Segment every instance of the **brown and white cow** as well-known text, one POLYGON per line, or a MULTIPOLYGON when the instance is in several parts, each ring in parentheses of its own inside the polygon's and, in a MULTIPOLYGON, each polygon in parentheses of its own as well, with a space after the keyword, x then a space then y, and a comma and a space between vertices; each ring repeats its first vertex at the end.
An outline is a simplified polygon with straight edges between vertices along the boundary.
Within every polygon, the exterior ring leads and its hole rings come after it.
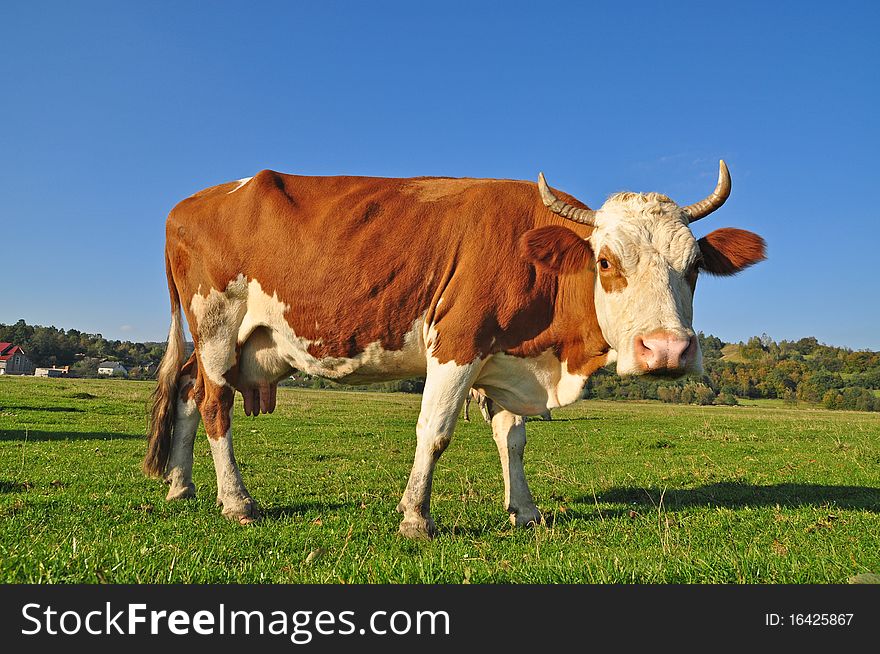
POLYGON ((681 208, 663 194, 613 194, 597 212, 540 182, 482 179, 427 178, 307 177, 263 171, 253 177, 208 188, 177 204, 167 220, 165 256, 172 317, 167 351, 158 374, 145 471, 169 481, 168 500, 192 496, 193 443, 199 419, 204 421, 216 469, 219 501, 226 516, 247 524, 260 514, 243 483, 233 453, 231 425, 235 391, 242 392, 247 415, 273 411, 277 383, 295 370, 355 384, 425 375, 414 464, 398 509, 403 515, 401 534, 427 538, 435 533, 429 507, 434 466, 450 440, 463 403, 472 386, 491 399, 496 410, 490 418, 505 481, 505 507, 517 526, 542 520, 523 474, 525 418, 578 400, 589 374, 615 360, 619 374, 684 374, 701 370, 701 355, 692 325, 693 294, 699 270, 728 276, 764 258, 764 242, 757 234, 735 229, 718 229, 697 241, 688 224, 716 210, 730 194, 730 177, 722 161, 718 185, 706 200, 681 208), (197 347, 185 363, 181 306, 197 347))

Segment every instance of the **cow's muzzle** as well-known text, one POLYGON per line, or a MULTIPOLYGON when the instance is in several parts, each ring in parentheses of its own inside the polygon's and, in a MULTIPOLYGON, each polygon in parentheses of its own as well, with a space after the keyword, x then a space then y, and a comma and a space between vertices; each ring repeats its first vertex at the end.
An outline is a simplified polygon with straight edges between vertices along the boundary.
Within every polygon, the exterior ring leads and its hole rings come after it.
POLYGON ((658 330, 635 338, 634 347, 636 361, 643 373, 665 374, 675 376, 681 375, 691 371, 695 366, 698 348, 696 335, 686 335, 666 330, 658 330))

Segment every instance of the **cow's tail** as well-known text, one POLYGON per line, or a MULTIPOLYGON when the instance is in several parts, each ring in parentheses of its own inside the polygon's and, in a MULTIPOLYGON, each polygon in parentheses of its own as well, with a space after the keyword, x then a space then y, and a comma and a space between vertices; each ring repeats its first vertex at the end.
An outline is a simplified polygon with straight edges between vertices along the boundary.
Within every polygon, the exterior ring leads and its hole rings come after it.
POLYGON ((171 322, 166 350, 157 373, 157 385, 152 395, 152 404, 149 427, 147 452, 142 465, 144 473, 152 478, 164 475, 170 453, 172 432, 175 417, 180 370, 185 358, 185 345, 179 294, 173 279, 169 260, 166 254, 166 270, 169 288, 171 307, 171 322))

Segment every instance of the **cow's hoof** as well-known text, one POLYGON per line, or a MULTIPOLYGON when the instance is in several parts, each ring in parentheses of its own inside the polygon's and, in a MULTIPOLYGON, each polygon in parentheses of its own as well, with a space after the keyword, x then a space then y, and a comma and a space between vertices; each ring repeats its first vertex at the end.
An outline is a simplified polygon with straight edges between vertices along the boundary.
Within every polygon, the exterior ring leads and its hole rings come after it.
POLYGON ((399 527, 399 533, 403 536, 410 539, 427 541, 432 539, 436 533, 436 528, 431 518, 410 517, 403 520, 399 527))
POLYGON ((514 526, 524 528, 537 526, 543 523, 543 518, 540 512, 535 506, 531 508, 516 512, 512 512, 509 517, 511 522, 514 526))
POLYGON ((196 497, 195 487, 193 483, 186 485, 171 486, 166 496, 166 501, 170 501, 184 499, 190 499, 196 497))
POLYGON ((239 522, 239 524, 244 525, 252 524, 262 518, 262 514, 253 498, 247 498, 224 501, 218 498, 217 503, 223 507, 222 515, 227 519, 239 522))

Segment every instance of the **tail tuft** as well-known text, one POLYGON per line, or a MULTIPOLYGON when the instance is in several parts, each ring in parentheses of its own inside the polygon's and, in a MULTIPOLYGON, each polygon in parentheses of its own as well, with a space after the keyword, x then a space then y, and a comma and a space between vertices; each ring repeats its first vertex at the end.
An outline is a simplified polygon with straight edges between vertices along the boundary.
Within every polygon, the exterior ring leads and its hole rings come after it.
POLYGON ((169 288, 171 295, 172 317, 167 346, 157 374, 157 386, 152 395, 152 406, 149 427, 147 452, 142 465, 144 473, 151 477, 161 477, 165 474, 171 447, 172 433, 175 417, 180 370, 185 357, 185 346, 179 299, 177 291, 171 276, 170 269, 166 260, 169 288))

